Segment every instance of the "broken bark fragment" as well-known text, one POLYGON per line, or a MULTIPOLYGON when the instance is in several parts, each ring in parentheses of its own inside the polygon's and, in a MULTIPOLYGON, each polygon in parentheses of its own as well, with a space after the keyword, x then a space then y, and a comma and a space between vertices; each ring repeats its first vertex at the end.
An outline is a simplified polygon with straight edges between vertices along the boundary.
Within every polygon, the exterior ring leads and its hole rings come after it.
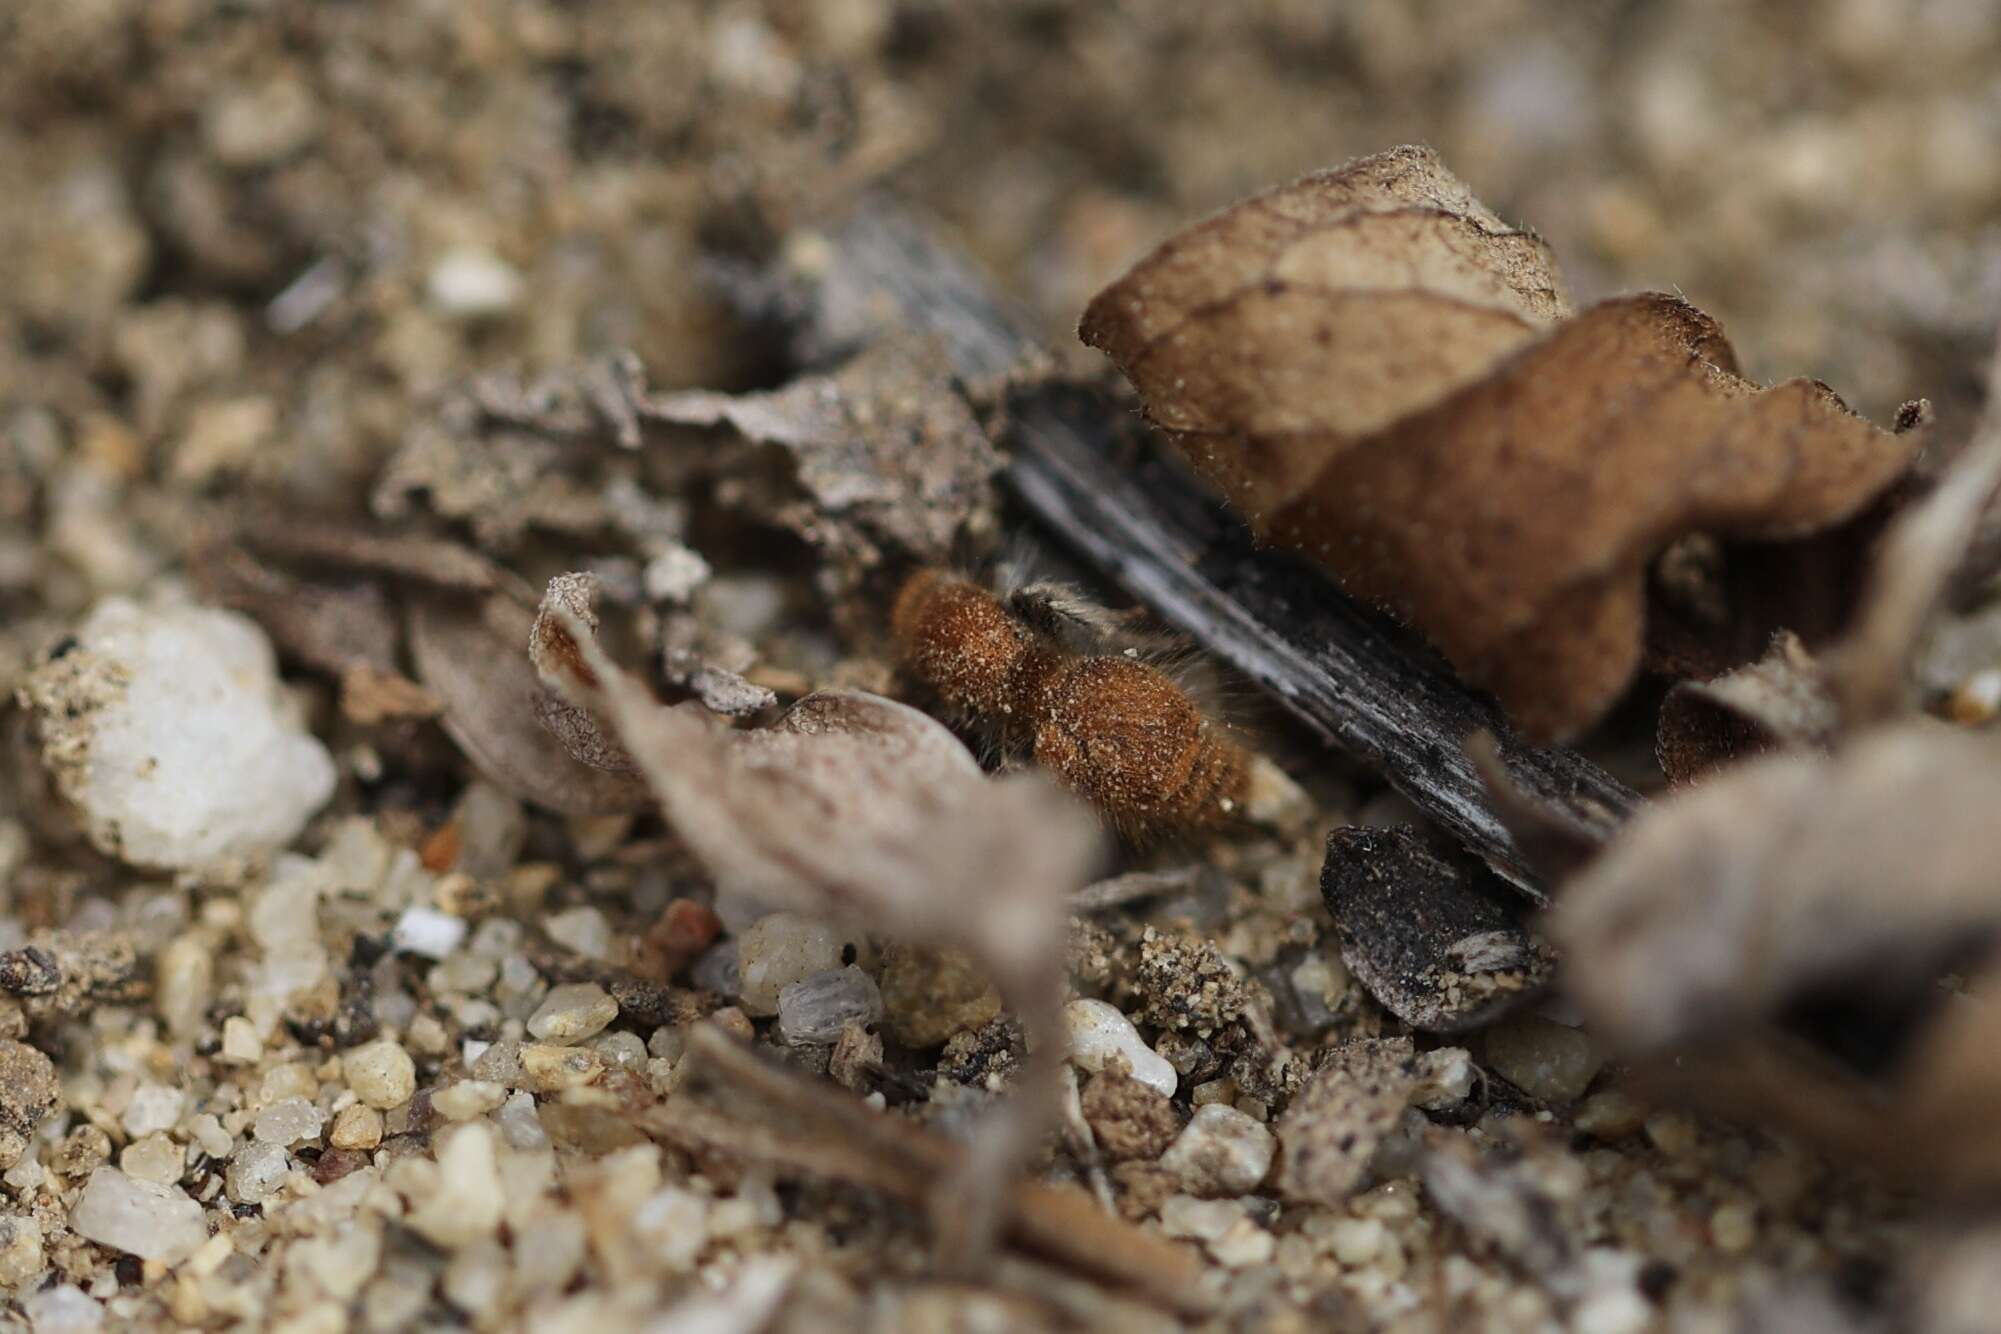
POLYGON ((1354 826, 1330 832, 1320 890, 1338 931, 1342 958, 1352 975, 1391 1013, 1423 1032, 1452 1032, 1480 1026, 1538 991, 1550 972, 1554 960, 1523 924, 1521 901, 1487 871, 1439 855, 1412 828, 1382 829, 1354 826))
POLYGON ((1396 149, 1258 196, 1172 239, 1099 296, 1085 313, 1080 336, 1108 354, 1139 390, 1149 413, 1264 539, 1302 551, 1353 593, 1414 623, 1474 683, 1493 691, 1529 733, 1546 739, 1573 735, 1605 713, 1641 664, 1648 563, 1691 531, 1765 540, 1797 538, 1847 521, 1903 474, 1916 450, 1914 434, 1893 436, 1856 417, 1823 385, 1798 379, 1763 391, 1737 375, 1735 355, 1712 319, 1662 293, 1615 298, 1571 317, 1553 266, 1535 238, 1500 226, 1425 149, 1396 149))

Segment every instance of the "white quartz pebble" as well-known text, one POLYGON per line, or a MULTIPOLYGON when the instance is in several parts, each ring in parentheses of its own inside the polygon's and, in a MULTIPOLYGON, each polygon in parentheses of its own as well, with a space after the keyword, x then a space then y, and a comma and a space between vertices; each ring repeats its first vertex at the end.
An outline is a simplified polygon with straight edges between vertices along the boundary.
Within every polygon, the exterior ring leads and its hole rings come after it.
POLYGON ((147 1259, 172 1264, 184 1259, 209 1238, 202 1207, 180 1189, 132 1179, 118 1169, 103 1166, 94 1171, 69 1216, 71 1229, 86 1239, 147 1259))
POLYGON ((188 605, 113 598, 99 603, 78 629, 72 646, 35 669, 24 693, 42 721, 43 758, 62 793, 74 804, 94 845, 138 866, 188 870, 267 854, 289 843, 334 792, 336 770, 327 749, 303 728, 278 679, 272 645, 257 624, 235 613, 188 605))
POLYGON ((1070 1061, 1080 1069, 1095 1072, 1113 1064, 1117 1058, 1123 1058, 1133 1078, 1171 1097, 1179 1080, 1174 1067, 1145 1044, 1129 1019, 1115 1007, 1100 1000, 1082 999, 1070 1002, 1063 1013, 1070 1040, 1070 1061))

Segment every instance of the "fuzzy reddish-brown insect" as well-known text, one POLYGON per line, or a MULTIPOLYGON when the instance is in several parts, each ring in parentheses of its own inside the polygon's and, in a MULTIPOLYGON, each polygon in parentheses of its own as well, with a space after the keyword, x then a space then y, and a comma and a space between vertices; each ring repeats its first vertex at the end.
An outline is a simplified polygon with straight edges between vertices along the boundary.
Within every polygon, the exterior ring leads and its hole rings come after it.
POLYGON ((1120 833, 1137 842, 1225 824, 1241 813, 1249 778, 1249 755, 1222 731, 1169 675, 1149 663, 1127 655, 1077 653, 1015 613, 990 591, 968 580, 932 568, 909 576, 894 602, 890 626, 905 669, 944 700, 995 729, 1005 743, 1021 745, 1067 786, 1094 805, 1120 833))

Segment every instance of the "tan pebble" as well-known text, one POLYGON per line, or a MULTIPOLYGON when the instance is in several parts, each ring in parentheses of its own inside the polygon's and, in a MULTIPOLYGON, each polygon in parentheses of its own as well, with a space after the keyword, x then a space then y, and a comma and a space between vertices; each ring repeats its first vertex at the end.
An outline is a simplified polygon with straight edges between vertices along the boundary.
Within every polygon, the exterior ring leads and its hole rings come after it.
POLYGON ((1270 1263, 1276 1248, 1276 1238, 1268 1231, 1244 1217, 1235 1223, 1221 1236, 1208 1244, 1208 1250, 1220 1264, 1230 1268, 1243 1268, 1270 1263))
POLYGON ((2001 712, 2001 669, 1990 668, 1974 673, 1959 684, 1947 698, 1945 711, 1952 721, 1969 726, 1988 722, 2001 712))
POLYGON ((553 1092, 585 1086, 600 1077, 604 1068, 602 1057, 592 1049, 544 1044, 526 1044, 519 1051, 522 1087, 534 1092, 553 1092))
POLYGON ((379 1145, 383 1135, 383 1118, 378 1110, 365 1104, 357 1103, 342 1110, 335 1118, 329 1134, 329 1143, 336 1148, 355 1150, 370 1150, 379 1145))
POLYGON ((1329 1236, 1331 1247, 1336 1258, 1343 1266, 1357 1267, 1370 1263, 1381 1251, 1389 1235, 1382 1223, 1373 1219, 1344 1219, 1334 1225, 1329 1236))
POLYGON ((1656 1112, 1646 1118, 1644 1125, 1647 1136, 1657 1149, 1669 1158, 1684 1157, 1693 1152, 1698 1144, 1698 1133, 1692 1120, 1684 1114, 1669 1112, 1656 1112))
POLYGON ((387 1110, 407 1103, 416 1091, 415 1062, 398 1043, 384 1039, 355 1048, 343 1058, 343 1070, 349 1087, 363 1103, 380 1110, 387 1110))
POLYGON ((220 1063, 254 1064, 263 1058, 263 1044, 251 1022, 243 1016, 229 1016, 223 1023, 220 1049, 215 1059, 220 1063))
POLYGON ((1237 1087, 1233 1079, 1217 1079, 1198 1085, 1192 1090, 1191 1099, 1195 1106, 1200 1107, 1213 1103, 1234 1104, 1237 1097, 1237 1087))
POLYGON ((1523 1013, 1509 1017, 1488 1031, 1485 1042, 1486 1057, 1493 1071, 1530 1096, 1545 1103, 1566 1104, 1582 1096, 1603 1062, 1585 1033, 1534 1014, 1523 1013))
POLYGON ((1573 1123, 1576 1129, 1602 1141, 1612 1141, 1632 1135, 1640 1130, 1646 1119, 1646 1109, 1621 1090, 1611 1087, 1592 1094, 1578 1107, 1573 1123))
POLYGON ((1740 1254, 1750 1249, 1758 1235, 1756 1208, 1747 1202, 1735 1201, 1719 1206, 1712 1214, 1710 1220, 1711 1237, 1719 1249, 1730 1254, 1740 1254))
POLYGON ((481 1080, 462 1080, 434 1093, 431 1100, 432 1109, 449 1121, 463 1121, 483 1116, 499 1107, 506 1100, 507 1090, 499 1083, 481 1080))

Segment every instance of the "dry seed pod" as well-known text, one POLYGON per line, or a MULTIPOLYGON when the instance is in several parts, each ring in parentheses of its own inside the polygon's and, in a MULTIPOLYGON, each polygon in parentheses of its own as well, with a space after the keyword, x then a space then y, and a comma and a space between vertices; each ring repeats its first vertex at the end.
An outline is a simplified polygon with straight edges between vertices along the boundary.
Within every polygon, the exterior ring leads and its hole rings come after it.
POLYGON ((1148 411, 1264 538, 1313 556, 1350 592, 1406 618, 1436 643, 1471 682, 1492 690, 1533 736, 1567 737, 1604 714, 1641 663, 1646 567, 1667 546, 1693 531, 1764 540, 1794 539, 1851 518, 1905 471, 1917 444, 1858 419, 1822 384, 1796 380, 1763 390, 1736 375, 1735 356, 1714 320, 1662 293, 1614 299, 1573 316, 1546 249, 1479 206, 1428 150, 1400 148, 1253 198, 1173 238, 1092 302, 1079 333, 1108 353, 1141 393, 1148 411))
POLYGON ((911 574, 895 599, 890 627, 905 668, 950 703, 1032 750, 1035 760, 1096 807, 1120 833, 1137 840, 1223 824, 1240 813, 1249 787, 1250 757, 1220 730, 1167 674, 1130 656, 1075 654, 1012 612, 987 589, 934 568, 911 574))

